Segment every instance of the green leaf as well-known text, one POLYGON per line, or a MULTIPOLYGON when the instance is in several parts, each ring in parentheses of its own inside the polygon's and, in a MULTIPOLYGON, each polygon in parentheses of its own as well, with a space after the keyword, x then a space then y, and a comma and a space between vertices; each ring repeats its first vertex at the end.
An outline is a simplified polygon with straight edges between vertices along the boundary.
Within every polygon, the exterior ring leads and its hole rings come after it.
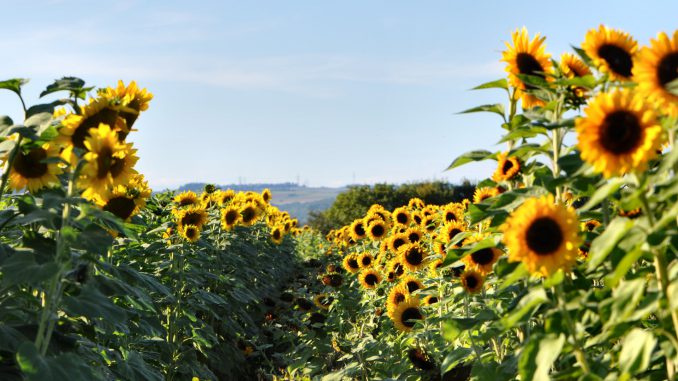
POLYGON ((442 363, 441 369, 441 373, 444 374, 449 371, 469 357, 473 354, 473 350, 471 348, 461 347, 456 347, 446 356, 442 363))
POLYGON ((476 319, 464 318, 454 318, 447 320, 443 323, 443 328, 442 332, 443 338, 449 342, 455 341, 462 333, 471 329, 476 326, 480 321, 476 319))
POLYGON ((665 85, 666 90, 676 96, 678 96, 678 79, 675 79, 665 85))
POLYGON ((6 80, 4 81, 0 81, 0 89, 6 89, 16 93, 16 94, 20 95, 21 93, 21 87, 29 82, 30 81, 28 79, 16 78, 13 79, 6 80))
POLYGON ((540 287, 533 289, 521 299, 517 306, 507 315, 500 320, 505 329, 509 329, 512 328, 518 324, 528 315, 534 311, 542 304, 548 301, 548 298, 544 289, 540 287))
POLYGON ((42 112, 34 114, 26 119, 24 123, 26 127, 33 128, 39 134, 43 132, 50 124, 52 120, 52 114, 48 112, 42 112))
POLYGON ((618 191, 620 187, 626 183, 625 179, 619 178, 613 178, 600 188, 593 194, 589 200, 580 210, 586 211, 594 207, 607 198, 612 194, 618 191))
POLYGON ((623 340, 622 347, 619 357, 619 361, 620 369, 624 372, 633 375, 643 372, 649 368, 652 352, 658 341, 651 332, 635 327, 627 335, 623 340))
POLYGON ((33 253, 23 252, 17 252, 0 264, 0 271, 3 275, 1 285, 5 287, 10 285, 23 284, 38 285, 42 282, 51 278, 57 274, 59 268, 56 262, 51 261, 41 264, 37 263, 33 253))
POLYGON ((58 381, 78 381, 101 380, 103 376, 95 374, 85 359, 70 353, 48 358, 41 356, 33 343, 27 341, 20 346, 16 356, 17 362, 27 381, 43 381, 47 380, 58 381))
POLYGON ((74 104, 70 99, 60 99, 50 103, 42 104, 35 105, 30 107, 26 112, 27 117, 33 116, 33 115, 41 113, 48 113, 53 116, 54 111, 57 107, 62 106, 68 104, 74 104))
POLYGON ((513 267, 513 271, 512 271, 506 276, 502 277, 503 281, 498 290, 503 290, 507 288, 518 281, 524 278, 529 276, 529 273, 524 263, 520 263, 517 267, 513 267))
POLYGON ((41 91, 40 97, 56 92, 61 91, 69 91, 76 96, 81 99, 85 99, 85 93, 90 90, 94 87, 84 88, 85 81, 79 78, 75 77, 64 77, 57 80, 52 84, 48 86, 42 93, 41 91))
POLYGON ((593 240, 589 253, 590 257, 589 262, 587 267, 588 271, 594 271, 606 258, 615 246, 634 225, 633 221, 624 217, 618 217, 613 219, 602 234, 593 240))
POLYGON ((79 316, 84 316, 91 319, 96 318, 101 318, 112 324, 123 322, 126 318, 126 314, 125 310, 112 303, 108 298, 95 288, 88 283, 87 286, 83 287, 79 295, 75 296, 64 296, 64 300, 65 309, 69 315, 74 317, 79 316))
POLYGON ((503 104, 486 104, 469 109, 459 112, 459 114, 463 114, 481 112, 489 112, 497 114, 504 118, 505 114, 505 109, 503 104))
POLYGON ((628 281, 620 281, 617 287, 612 291, 612 297, 606 300, 602 303, 601 308, 606 308, 608 304, 611 312, 608 319, 604 322, 604 326, 608 328, 627 321, 633 316, 636 310, 645 290, 645 281, 641 278, 628 281))
POLYGON ((565 338, 563 334, 557 335, 553 334, 549 334, 544 336, 536 335, 531 336, 520 355, 518 363, 519 373, 522 380, 546 381, 550 380, 549 371, 561 352, 565 342, 565 338))
POLYGON ((488 159, 493 157, 493 153, 489 151, 485 150, 476 150, 465 153, 458 157, 450 164, 446 170, 450 170, 454 168, 458 167, 464 164, 475 161, 480 161, 488 159))
POLYGON ((502 78, 502 79, 484 83, 471 89, 472 90, 488 89, 493 88, 500 88, 506 90, 508 90, 508 84, 506 79, 502 78))
POLYGON ((9 116, 3 115, 1 116, 0 117, 0 131, 3 131, 9 128, 14 125, 14 123, 12 119, 9 116))
POLYGON ((606 287, 611 288, 616 287, 619 282, 628 272, 631 268, 638 260, 643 255, 642 244, 645 240, 640 241, 636 241, 637 243, 633 250, 627 252, 619 263, 614 266, 614 271, 610 274, 607 275, 604 279, 606 287))

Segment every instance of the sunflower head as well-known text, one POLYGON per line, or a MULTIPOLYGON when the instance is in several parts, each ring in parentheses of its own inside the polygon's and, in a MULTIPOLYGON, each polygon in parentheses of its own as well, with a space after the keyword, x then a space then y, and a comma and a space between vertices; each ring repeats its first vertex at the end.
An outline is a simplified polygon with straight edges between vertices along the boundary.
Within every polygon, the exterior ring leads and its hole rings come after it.
MULTIPOLYGON (((452 243, 457 235, 465 231, 466 231, 466 225, 460 222, 453 222, 445 225, 439 238, 441 238, 442 242, 447 243, 452 243)), ((454 247, 460 247, 457 243, 454 247)))
POLYGON ((389 273, 393 273, 393 274, 396 279, 402 276, 405 272, 405 268, 401 261, 400 261, 399 257, 395 257, 389 261, 387 268, 389 273))
POLYGON ((632 75, 633 63, 637 48, 637 42, 627 33, 620 30, 611 29, 601 24, 598 30, 592 29, 587 32, 582 48, 600 70, 609 74, 610 78, 614 80, 626 81, 631 79, 632 75))
POLYGON ((364 289, 373 289, 381 282, 382 278, 379 272, 372 268, 367 268, 360 273, 359 278, 360 283, 364 289))
POLYGON ((153 98, 153 94, 144 89, 139 89, 135 81, 130 82, 126 87, 123 81, 119 81, 116 88, 107 88, 100 93, 107 98, 116 100, 120 105, 120 116, 125 119, 127 127, 131 129, 139 114, 148 109, 150 100, 153 98))
POLYGON ((325 293, 321 293, 321 294, 316 295, 313 300, 314 304, 319 308, 326 310, 329 309, 330 306, 334 300, 334 297, 330 296, 329 295, 325 293))
POLYGON ((407 351, 407 355, 409 359, 412 363, 415 368, 422 370, 426 370, 426 371, 434 369, 436 365, 435 363, 431 358, 423 349, 419 348, 412 348, 407 351))
POLYGON ((552 64, 550 58, 550 54, 545 53, 545 37, 541 37, 539 33, 535 35, 530 42, 527 30, 525 27, 512 33, 512 45, 506 42, 507 50, 502 53, 502 61, 507 63, 506 70, 509 75, 509 81, 516 89, 516 95, 522 99, 523 108, 529 109, 535 106, 543 106, 544 102, 528 92, 530 90, 535 90, 534 86, 526 83, 519 77, 527 75, 537 77, 549 81, 552 79, 546 75, 552 73, 552 64))
POLYGON ((477 271, 473 270, 465 270, 460 277, 462 286, 467 292, 472 294, 478 292, 482 289, 484 282, 484 276, 477 271))
POLYGON ((358 263, 361 269, 362 268, 367 268, 372 266, 374 262, 374 259, 372 255, 368 252, 362 252, 358 257, 358 263))
POLYGON ((177 213, 177 222, 179 226, 193 225, 200 228, 207 222, 208 215, 204 208, 198 206, 194 206, 182 210, 177 213))
POLYGON ((414 296, 409 296, 397 306, 391 315, 394 325, 399 331, 410 332, 416 324, 416 322, 424 319, 424 316, 420 308, 420 299, 414 296))
POLYGON ((355 273, 359 271, 360 269, 360 265, 358 260, 358 256, 355 254, 350 254, 345 256, 343 260, 342 265, 345 270, 350 273, 355 273))
POLYGON ((645 170, 647 163, 655 157, 664 139, 663 131, 651 106, 640 96, 627 90, 616 90, 611 93, 601 93, 591 101, 588 107, 584 110, 585 116, 576 120, 576 130, 578 137, 578 146, 583 160, 591 164, 597 172, 601 172, 607 178, 631 172, 645 170))
POLYGON ((232 229, 241 219, 240 209, 237 206, 231 205, 221 210, 221 224, 223 229, 228 231, 232 229))
MULTIPOLYGON (((477 271, 483 275, 485 275, 492 271, 493 264, 500 258, 501 251, 495 247, 488 247, 475 251, 470 254, 466 255, 463 259, 467 269, 472 269, 477 271)), ((481 235, 477 235, 468 238, 465 242, 465 246, 473 243, 482 241, 485 237, 481 235)))
POLYGON ((499 193, 498 189, 494 187, 480 187, 482 188, 477 188, 474 193, 473 199, 473 203, 480 203, 487 199, 498 195, 499 193))
POLYGON ((261 196, 264 201, 264 202, 269 203, 272 198, 272 194, 270 190, 270 189, 267 188, 262 191, 261 196))
POLYGON ((190 242, 196 242, 200 237, 200 229, 198 226, 192 225, 183 225, 180 230, 180 234, 182 237, 190 242))
POLYGON ((425 203, 419 198, 415 198, 417 197, 410 199, 408 203, 408 207, 415 210, 418 209, 422 209, 425 205, 425 203))
POLYGON ((284 237, 282 229, 280 227, 276 227, 271 230, 270 237, 271 235, 271 239, 275 244, 279 244, 282 243, 283 237, 284 237))
POLYGON ((399 255, 401 263, 410 271, 416 271, 423 267, 427 264, 428 253, 418 242, 407 244, 402 246, 399 251, 399 255))
POLYGON ((420 241, 423 235, 423 233, 417 228, 409 228, 405 233, 407 236, 410 243, 415 243, 420 241))
POLYGON ((507 181, 512 179, 519 174, 521 168, 520 161, 515 157, 508 157, 508 152, 503 152, 498 155, 498 165, 492 177, 493 181, 498 183, 503 181, 507 181))
POLYGON ((396 208, 392 213, 392 216, 394 221, 396 225, 408 226, 410 224, 411 220, 411 216, 408 210, 408 208, 403 206, 403 207, 396 208))
POLYGON ((400 284, 405 286, 411 294, 417 290, 425 288, 424 287, 423 283, 417 278, 411 275, 406 275, 408 276, 405 276, 401 279, 400 284))
POLYGON ((366 237, 367 235, 364 224, 362 219, 358 219, 353 221, 350 226, 350 233, 352 238, 356 241, 366 237))
POLYGON ((678 117, 678 94, 669 90, 669 85, 678 79, 678 30, 675 30, 672 37, 663 32, 659 33, 656 39, 650 39, 650 46, 643 47, 638 54, 633 70, 633 76, 638 84, 637 89, 649 103, 654 103, 658 109, 663 110, 670 116, 674 117, 678 117))
POLYGON ((197 205, 199 201, 197 196, 195 192, 191 191, 185 191, 175 196, 173 200, 179 207, 183 207, 188 206, 197 205))
POLYGON ((261 210, 258 205, 254 202, 247 202, 241 206, 240 211, 242 224, 246 226, 250 226, 254 224, 261 215, 261 210))
POLYGON ((22 189, 27 188, 29 192, 34 193, 43 188, 52 187, 56 187, 61 184, 57 176, 63 172, 59 165, 53 162, 47 164, 44 160, 59 157, 59 148, 56 144, 46 143, 45 144, 28 148, 24 145, 18 149, 10 170, 8 179, 10 188, 18 191, 22 189))
POLYGON ((513 212, 502 227, 504 242, 508 250, 510 261, 523 261, 531 273, 549 277, 560 269, 567 273, 575 263, 580 242, 578 220, 577 216, 573 209, 559 204, 555 204, 553 196, 550 195, 529 199, 513 212))
POLYGON ((399 233, 392 236, 389 241, 389 248, 394 252, 398 252, 398 251, 402 246, 407 244, 410 243, 409 239, 407 234, 403 233, 399 233))
POLYGON ((460 203, 450 203, 443 208, 443 223, 448 224, 455 222, 462 222, 464 219, 464 213, 465 207, 460 203))
POLYGON ((581 230, 584 232, 590 232, 594 231, 597 227, 601 225, 600 221, 593 219, 581 223, 581 230))
POLYGON ((368 226, 366 231, 371 240, 376 241, 383 239, 386 235, 388 231, 386 224, 383 221, 377 220, 371 222, 368 226))
POLYGON ((387 312, 389 316, 394 312, 398 305, 406 299, 410 294, 406 286, 402 285, 403 284, 399 284, 393 287, 392 287, 388 294, 387 299, 387 312))

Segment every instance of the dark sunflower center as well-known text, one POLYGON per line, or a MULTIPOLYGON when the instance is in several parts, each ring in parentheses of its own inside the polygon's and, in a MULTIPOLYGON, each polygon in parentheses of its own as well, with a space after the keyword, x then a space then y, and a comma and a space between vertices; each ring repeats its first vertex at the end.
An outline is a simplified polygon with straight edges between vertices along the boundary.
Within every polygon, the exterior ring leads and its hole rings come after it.
POLYGON ((411 320, 421 320, 423 317, 418 307, 411 307, 403 311, 402 316, 403 325, 404 325, 409 328, 413 328, 416 323, 411 320))
POLYGON ((105 210, 115 215, 124 220, 130 217, 136 207, 134 200, 123 196, 118 196, 120 197, 115 197, 109 200, 103 208, 105 210))
POLYGON ((662 58, 657 68, 657 74, 659 82, 664 86, 673 81, 678 79, 678 52, 674 52, 669 54, 662 58))
POLYGON ((538 255, 549 255, 558 249, 561 245, 563 241, 563 233, 558 223, 549 217, 542 217, 533 221, 526 233, 526 240, 528 247, 538 255))
POLYGON ((599 47, 598 51, 598 55, 605 60, 611 71, 624 77, 630 77, 632 72, 633 63, 631 54, 617 45, 606 44, 599 47))
POLYGON ((278 230, 274 230, 273 234, 273 238, 277 240, 280 239, 281 235, 281 232, 278 230))
POLYGON ((361 224, 356 224, 354 230, 355 234, 359 236, 363 236, 365 235, 365 231, 363 225, 361 224))
MULTIPOLYGON (((516 59, 516 63, 519 70, 520 74, 536 76, 541 78, 545 78, 543 73, 544 69, 534 56, 528 53, 518 53, 516 59)), ((535 89, 534 85, 525 84, 526 89, 535 89)))
POLYGON ((394 271, 390 271, 387 275, 387 279, 390 281, 393 281, 396 277, 396 275, 394 271))
POLYGON ((356 259, 350 259, 348 262, 349 267, 353 269, 359 268, 359 265, 356 259))
POLYGON ((397 250, 400 247, 406 243, 406 241, 402 238, 395 238, 393 242, 393 248, 397 250))
POLYGON ((453 228, 448 234, 448 238, 449 242, 453 242, 452 241, 457 234, 461 233, 461 230, 456 228, 453 228))
POLYGON ((230 225, 234 224, 238 217, 238 212, 235 210, 229 210, 225 215, 225 220, 228 225, 230 225))
POLYGON ((607 150, 615 154, 624 154, 630 152, 640 143, 642 130, 638 118, 632 113, 628 111, 620 110, 611 113, 605 117, 601 129, 600 144, 607 150))
POLYGON ((422 218, 420 216, 416 215, 413 218, 415 222, 417 225, 421 224, 422 218))
POLYGON ((494 259, 494 254, 492 249, 490 248, 485 248, 471 254, 472 259, 474 263, 481 265, 486 265, 491 263, 494 259))
POLYGON ((242 212, 242 217, 244 222, 247 223, 252 221, 256 216, 256 214, 254 208, 250 207, 246 207, 242 212))
POLYGON ((384 228, 381 224, 376 224, 378 225, 374 225, 371 230, 374 237, 381 237, 385 233, 385 229, 384 228))
POLYGON ((198 232, 197 229, 193 228, 189 228, 187 229, 186 230, 186 236, 190 239, 194 239, 197 235, 198 232))
POLYGON ((410 241, 414 243, 414 242, 418 242, 420 239, 420 237, 418 233, 414 232, 410 234, 409 235, 408 237, 410 241))
POLYGON ((400 263, 399 263, 394 266, 394 271, 397 276, 400 276, 404 274, 404 269, 400 263))
POLYGON ((428 304, 434 304, 438 302, 438 298, 434 296, 433 296, 428 299, 428 304))
POLYGON ((413 247, 406 252, 405 258, 407 262, 413 265, 418 265, 422 263, 423 262, 424 256, 420 249, 416 247, 413 247))
POLYGON ((181 206, 193 205, 195 202, 195 200, 189 197, 185 198, 180 199, 179 204, 181 206))
POLYGON ((112 150, 108 147, 104 147, 98 154, 97 159, 97 178, 101 179, 107 176, 115 159, 112 156, 112 150))
POLYGON ((394 301, 396 305, 404 301, 405 299, 405 295, 401 293, 397 293, 394 297, 394 301))
POLYGON ((133 109, 137 111, 136 113, 130 112, 122 112, 121 115, 125 120, 128 128, 131 129, 131 128, 138 117, 141 106, 141 105, 138 99, 134 99, 126 106, 133 109))
POLYGON ((362 258, 362 262, 363 266, 369 266, 371 264, 372 258, 368 256, 366 256, 362 258))
POLYGON ((470 275, 465 278, 467 287, 472 290, 476 288, 478 286, 479 282, 479 281, 475 275, 470 275))
POLYGON ((193 212, 188 212, 181 220, 181 224, 184 225, 199 225, 201 221, 201 214, 193 212))
POLYGON ((396 221, 401 224, 404 224, 408 222, 408 215, 404 213, 401 212, 396 215, 396 221))
POLYGON ((114 126, 117 119, 118 113, 117 111, 105 108, 99 112, 83 120, 81 124, 75 129, 71 139, 74 146, 78 148, 85 149, 84 142, 89 135, 89 129, 94 128, 98 128, 100 123, 106 124, 112 127, 114 126))
POLYGON ((511 160, 506 160, 503 165, 502 167, 502 171, 505 175, 512 167, 513 169, 513 164, 511 160))
POLYGON ((378 283, 378 279, 376 275, 370 273, 365 276, 365 281, 367 285, 373 286, 377 284, 378 283))
POLYGON ((455 221, 457 220, 456 215, 452 212, 449 211, 445 213, 445 221, 450 222, 455 221))
POLYGON ((414 281, 410 281, 406 283, 406 287, 407 286, 409 292, 411 293, 419 289, 420 287, 418 283, 414 281))
POLYGON ((47 156, 47 152, 41 147, 31 149, 28 153, 19 152, 16 156, 13 165, 14 170, 23 177, 29 179, 34 178, 38 178, 48 173, 48 165, 42 162, 47 156))

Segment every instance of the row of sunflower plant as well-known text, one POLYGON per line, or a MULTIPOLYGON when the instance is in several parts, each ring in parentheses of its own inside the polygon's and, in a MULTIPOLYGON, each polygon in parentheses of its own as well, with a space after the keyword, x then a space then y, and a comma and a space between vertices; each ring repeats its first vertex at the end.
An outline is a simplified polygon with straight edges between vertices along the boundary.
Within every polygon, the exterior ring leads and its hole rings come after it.
POLYGON ((265 299, 276 292, 294 274, 298 258, 293 237, 301 232, 295 219, 270 204, 272 193, 236 192, 208 186, 202 194, 165 192, 152 195, 145 179, 134 168, 138 160, 137 151, 130 141, 141 113, 147 110, 153 95, 133 83, 96 90, 77 78, 68 77, 56 81, 41 93, 41 97, 66 93, 68 97, 26 108, 21 90, 26 80, 16 79, 0 82, 0 87, 17 94, 25 112, 24 123, 16 124, 8 117, 0 117, 0 152, 3 162, 0 221, 0 380, 123 380, 248 379, 256 369, 242 365, 253 349, 244 343, 260 334, 260 323, 265 320, 265 299))
POLYGON ((364 217, 326 236, 326 271, 308 292, 321 294, 324 309, 322 334, 300 335, 287 362, 286 374, 326 375, 326 379, 409 379, 452 380, 567 379, 596 380, 639 379, 656 380, 675 379, 678 362, 678 177, 678 151, 674 149, 678 115, 678 30, 671 36, 661 32, 643 48, 630 34, 603 25, 587 32, 581 47, 554 60, 546 50, 545 36, 530 36, 525 28, 515 31, 502 56, 509 77, 481 85, 475 89, 499 89, 507 95, 507 102, 480 106, 464 112, 490 112, 500 116, 506 150, 495 152, 479 150, 462 155, 450 165, 449 170, 473 161, 497 160, 496 172, 490 178, 479 183, 473 200, 445 205, 425 205, 417 199, 391 212, 375 204, 364 217))

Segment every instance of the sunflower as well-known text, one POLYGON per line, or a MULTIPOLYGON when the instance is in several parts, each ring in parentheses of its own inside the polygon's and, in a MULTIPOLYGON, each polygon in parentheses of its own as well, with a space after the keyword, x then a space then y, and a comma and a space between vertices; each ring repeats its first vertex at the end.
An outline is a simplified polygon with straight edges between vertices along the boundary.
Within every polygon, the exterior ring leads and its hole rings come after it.
POLYGON ((586 232, 590 232, 594 231, 597 227, 601 225, 600 221, 593 219, 592 219, 585 222, 582 222, 580 227, 582 231, 586 232))
POLYGON ((484 283, 484 276, 477 271, 470 269, 472 270, 466 270, 460 275, 462 286, 467 292, 472 294, 480 291, 484 283))
POLYGON ((270 190, 271 189, 266 188, 262 191, 261 196, 264 201, 264 202, 269 203, 272 198, 272 194, 270 190))
POLYGON ((443 220, 446 225, 453 222, 460 222, 464 220, 464 212, 465 208, 463 204, 459 203, 450 203, 443 208, 443 220))
POLYGON ((586 117, 576 119, 576 130, 578 137, 578 147, 581 152, 581 157, 607 178, 635 171, 642 171, 647 167, 647 163, 655 157, 662 144, 664 136, 651 105, 642 97, 627 90, 616 90, 611 93, 601 93, 591 101, 589 106, 584 110, 586 117))
POLYGON ((77 161, 77 157, 73 154, 73 148, 77 148, 86 150, 85 143, 86 138, 89 137, 92 128, 97 128, 101 123, 110 126, 116 131, 127 130, 126 124, 124 118, 118 118, 119 114, 111 104, 111 100, 104 97, 91 99, 89 104, 82 106, 80 115, 74 114, 69 114, 63 119, 57 140, 60 146, 65 147, 62 155, 65 160, 75 165, 77 161))
POLYGON ((367 234, 372 241, 378 241, 385 237, 388 230, 386 225, 383 221, 375 220, 370 223, 367 228, 367 234))
POLYGON ((428 254, 426 250, 417 243, 412 243, 403 245, 399 251, 399 255, 401 263, 410 271, 416 271, 425 266, 427 261, 428 254))
POLYGON ((423 320, 424 316, 420 309, 420 302, 419 298, 412 296, 408 296, 405 300, 398 305, 393 312, 391 318, 393 321, 395 327, 401 331, 410 332, 415 325, 417 320, 423 320))
POLYGON ((406 286, 400 284, 391 288, 387 297, 387 313, 390 317, 399 304, 405 300, 410 294, 406 286))
POLYGON ((241 216, 239 207, 232 205, 221 210, 221 224, 223 229, 227 231, 231 229, 241 220, 241 216))
POLYGON ((192 225, 196 226, 200 229, 207 221, 208 215, 204 208, 199 206, 193 206, 186 209, 179 211, 176 216, 177 218, 177 222, 180 227, 188 225, 192 225))
POLYGON ((61 184, 57 176, 62 173, 62 170, 56 162, 45 163, 45 160, 58 157, 59 153, 59 148, 56 144, 46 143, 40 146, 36 146, 25 150, 20 146, 9 171, 9 187, 14 190, 18 191, 22 189, 27 188, 29 192, 34 193, 43 188, 59 186, 61 184))
POLYGON ((403 207, 396 208, 392 213, 393 218, 396 224, 400 225, 407 226, 410 224, 411 220, 411 216, 407 208, 403 206, 403 207))
POLYGON ((128 220, 146 206, 146 200, 151 196, 151 191, 143 175, 138 174, 133 176, 128 185, 119 185, 115 187, 102 196, 98 197, 95 201, 102 209, 111 213, 124 220, 128 220))
POLYGON ((352 238, 356 241, 366 237, 367 233, 366 233, 364 225, 362 219, 357 219, 352 222, 350 226, 350 234, 352 238))
POLYGON ((669 91, 668 85, 678 79, 678 30, 675 30, 671 39, 666 33, 662 32, 658 34, 656 39, 650 40, 650 46, 642 48, 639 53, 633 71, 633 76, 638 84, 637 89, 649 103, 654 103, 658 109, 665 111, 669 115, 673 117, 678 117, 678 93, 669 91))
POLYGON ((438 296, 434 295, 429 295, 425 297, 423 301, 423 304, 428 305, 432 305, 438 303, 439 299, 438 296))
POLYGON ((537 106, 543 106, 544 102, 526 91, 536 89, 533 85, 526 84, 518 75, 526 75, 535 76, 547 80, 552 80, 544 74, 552 72, 552 64, 550 60, 550 54, 545 53, 545 37, 541 37, 538 32, 530 42, 527 29, 523 27, 522 30, 517 30, 512 33, 513 46, 506 43, 508 49, 502 53, 502 61, 507 63, 505 70, 508 72, 511 85, 516 88, 516 96, 522 99, 523 108, 527 109, 537 106))
POLYGON ((435 240, 434 242, 433 240, 433 248, 434 252, 444 258, 447 254, 447 247, 446 243, 439 240, 435 240))
POLYGON ((116 132, 105 124, 100 124, 98 128, 91 128, 84 144, 88 151, 84 156, 85 163, 82 168, 81 176, 79 180, 79 186, 84 190, 83 197, 92 199, 97 195, 104 194, 108 188, 128 182, 133 175, 137 173, 133 168, 138 159, 131 144, 119 142, 116 132))
POLYGON ((411 209, 420 209, 424 207, 425 205, 425 203, 419 198, 415 198, 417 197, 410 199, 408 203, 408 207, 411 209))
POLYGON ((389 248, 394 252, 398 252, 399 248, 406 244, 410 243, 409 239, 407 234, 403 233, 399 233, 392 236, 389 241, 389 248))
POLYGON ((502 181, 506 181, 510 180, 520 173, 521 166, 519 160, 515 157, 508 157, 508 152, 503 152, 498 155, 498 165, 495 171, 492 176, 492 180, 498 183, 502 181))
POLYGON ((419 229, 415 228, 409 228, 405 233, 411 243, 415 243, 420 241, 423 235, 423 234, 419 229))
POLYGON ((359 280, 361 285, 366 289, 374 289, 377 285, 377 284, 381 282, 382 278, 378 271, 371 268, 369 268, 362 271, 359 276, 359 280))
POLYGON ((374 259, 372 255, 368 252, 362 252, 358 257, 358 263, 361 269, 362 268, 366 268, 371 267, 374 261, 374 259))
POLYGON ((392 259, 388 262, 387 268, 390 275, 391 271, 394 274, 395 278, 398 278, 405 274, 405 269, 398 257, 396 257, 392 259))
POLYGON ((504 225, 502 225, 504 243, 508 249, 510 261, 523 261, 531 273, 549 276, 562 268, 566 273, 576 261, 577 251, 581 241, 578 235, 578 220, 574 209, 554 203, 554 198, 550 194, 542 197, 529 199, 511 214, 504 225))
POLYGON ((217 192, 217 200, 220 205, 223 206, 231 202, 235 196, 235 192, 231 189, 227 189, 229 190, 221 191, 217 192))
POLYGON ((319 308, 326 310, 329 309, 330 306, 334 300, 334 298, 325 293, 321 293, 321 294, 316 295, 313 300, 314 304, 319 308))
POLYGON ((147 89, 139 89, 135 81, 130 82, 129 86, 125 86, 123 81, 118 81, 116 89, 110 88, 105 89, 101 94, 109 98, 118 100, 121 104, 120 111, 120 116, 125 119, 127 127, 130 129, 138 117, 139 113, 148 109, 148 105, 154 94, 147 92, 147 89))
POLYGON ((412 293, 417 290, 425 288, 423 284, 420 280, 415 277, 411 275, 408 275, 401 279, 400 284, 406 286, 409 292, 412 293))
POLYGON ((440 270, 444 262, 443 259, 438 259, 430 263, 429 268, 429 275, 432 277, 437 277, 441 275, 440 270))
POLYGON ((261 209, 253 202, 247 202, 241 206, 240 211, 242 224, 246 226, 250 226, 254 224, 257 220, 261 213, 261 209))
POLYGON ((283 233, 281 228, 280 227, 276 227, 271 230, 270 237, 271 235, 271 239, 275 244, 279 244, 282 243, 283 237, 283 233))
POLYGON ((435 361, 421 348, 412 348, 407 351, 407 355, 410 361, 411 361, 415 368, 422 370, 428 371, 434 369, 436 365, 435 361))
POLYGON ((189 206, 198 204, 198 196, 192 191, 185 191, 175 196, 173 200, 180 207, 189 206))
MULTIPOLYGON (((454 241, 456 236, 466 230, 465 224, 458 222, 454 222, 448 224, 443 227, 441 234, 442 242, 450 244, 454 241)), ((459 247, 458 243, 451 247, 459 247)))
MULTIPOLYGON (((570 79, 582 77, 592 74, 590 68, 581 60, 571 53, 564 53, 561 55, 560 68, 562 73, 565 77, 570 79)), ((586 88, 574 86, 571 88, 577 97, 585 97, 587 90, 586 88)))
MULTIPOLYGON (((465 263, 467 269, 473 269, 479 272, 483 275, 485 275, 492 271, 492 267, 501 255, 501 251, 494 247, 488 247, 476 251, 466 256, 461 260, 465 263)), ((468 245, 474 243, 482 241, 485 237, 485 236, 477 234, 465 240, 464 245, 468 245)))
POLYGON ((623 81, 631 79, 633 66, 633 62, 637 47, 637 43, 628 33, 618 30, 610 29, 601 24, 598 30, 592 29, 587 32, 582 48, 600 70, 609 74, 611 79, 623 81))
POLYGON ((350 254, 346 256, 345 256, 343 260, 342 265, 345 270, 350 273, 355 273, 359 271, 360 270, 360 266, 358 260, 358 256, 355 254, 350 254))
POLYGON ((477 188, 474 193, 473 199, 473 203, 480 203, 487 199, 495 196, 499 194, 499 192, 497 188, 491 187, 480 187, 482 188, 477 188))
POLYGON ((427 232, 430 233, 434 232, 437 228, 439 223, 439 221, 436 215, 431 214, 422 219, 421 225, 422 229, 423 229, 427 232))
POLYGON ((194 225, 184 225, 180 230, 180 235, 185 239, 191 242, 196 242, 200 237, 200 228, 194 225))
POLYGON ((208 209, 215 207, 218 205, 218 201, 216 198, 217 194, 213 193, 203 192, 200 196, 200 201, 203 206, 208 209))

